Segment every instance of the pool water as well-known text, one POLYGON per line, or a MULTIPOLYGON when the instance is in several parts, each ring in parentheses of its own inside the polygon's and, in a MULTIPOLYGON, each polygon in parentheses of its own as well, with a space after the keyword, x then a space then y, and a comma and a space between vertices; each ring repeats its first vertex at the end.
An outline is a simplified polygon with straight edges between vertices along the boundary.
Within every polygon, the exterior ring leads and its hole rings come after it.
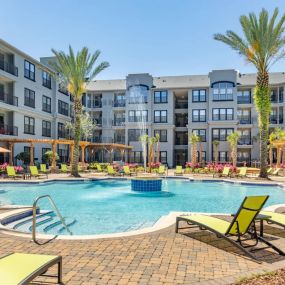
MULTIPOLYGON (((63 216, 70 218, 75 218, 77 222, 71 226, 74 234, 79 235, 84 235, 108 233, 114 233, 139 229, 151 226, 161 217, 172 211, 215 212, 216 213, 235 213, 246 195, 271 195, 266 205, 285 203, 285 192, 282 188, 275 186, 254 186, 233 184, 222 182, 192 182, 187 180, 175 179, 170 179, 163 182, 163 191, 158 193, 137 193, 131 191, 131 184, 130 180, 117 180, 111 179, 109 180, 78 182, 60 182, 36 184, 2 184, 0 187, 0 204, 10 204, 31 205, 36 197, 47 194, 51 195, 63 216)), ((52 209, 46 201, 42 201, 38 204, 43 209, 48 210, 52 209)))

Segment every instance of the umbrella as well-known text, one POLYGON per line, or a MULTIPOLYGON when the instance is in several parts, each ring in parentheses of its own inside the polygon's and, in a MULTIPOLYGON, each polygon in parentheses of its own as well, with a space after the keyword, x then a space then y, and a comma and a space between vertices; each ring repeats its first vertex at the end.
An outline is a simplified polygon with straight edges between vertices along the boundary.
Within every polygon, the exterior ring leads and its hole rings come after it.
POLYGON ((0 153, 10 153, 11 151, 7 149, 0 147, 0 153))

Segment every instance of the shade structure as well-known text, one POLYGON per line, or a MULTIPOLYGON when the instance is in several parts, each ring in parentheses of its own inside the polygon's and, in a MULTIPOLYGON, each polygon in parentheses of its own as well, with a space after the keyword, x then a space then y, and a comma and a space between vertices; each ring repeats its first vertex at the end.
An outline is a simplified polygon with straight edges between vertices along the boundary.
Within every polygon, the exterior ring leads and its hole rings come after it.
POLYGON ((10 153, 11 151, 2 147, 0 147, 0 153, 10 153))

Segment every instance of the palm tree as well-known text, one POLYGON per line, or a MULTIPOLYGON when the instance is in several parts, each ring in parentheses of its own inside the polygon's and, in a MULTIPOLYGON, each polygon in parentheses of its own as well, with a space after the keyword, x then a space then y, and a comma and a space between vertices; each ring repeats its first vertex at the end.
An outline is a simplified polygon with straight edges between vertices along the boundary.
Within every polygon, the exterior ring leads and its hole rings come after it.
POLYGON ((193 133, 189 136, 189 141, 192 147, 191 150, 191 161, 194 166, 197 162, 197 145, 200 141, 200 137, 197 134, 193 133))
POLYGON ((232 162, 234 167, 236 167, 237 161, 237 147, 238 141, 240 137, 240 135, 237 131, 233 132, 227 136, 227 141, 229 142, 231 151, 231 156, 232 162))
POLYGON ((220 143, 218 140, 213 140, 212 142, 213 146, 214 162, 217 163, 218 161, 218 147, 220 143))
POLYGON ((160 162, 160 135, 158 133, 155 135, 156 141, 156 162, 160 162))
POLYGON ((273 13, 272 17, 269 19, 268 12, 264 9, 260 12, 259 17, 252 13, 247 16, 244 15, 240 17, 240 23, 242 27, 244 38, 232 31, 227 31, 225 35, 221 34, 215 34, 213 38, 226 44, 236 51, 257 68, 257 79, 254 94, 255 105, 259 116, 260 142, 260 177, 267 178, 267 148, 269 124, 269 119, 271 107, 269 80, 269 70, 270 66, 283 57, 284 57, 285 53, 283 49, 285 42, 284 32, 285 28, 284 24, 285 18, 285 14, 283 14, 277 23, 276 20, 279 12, 277 7, 273 13))
POLYGON ((82 106, 81 102, 82 96, 86 91, 86 83, 92 80, 103 70, 109 66, 109 62, 102 62, 95 67, 95 64, 101 52, 98 49, 94 54, 90 54, 88 48, 84 47, 79 51, 75 54, 71 46, 69 46, 69 54, 67 54, 62 51, 57 51, 52 49, 53 54, 55 55, 56 61, 50 63, 53 67, 57 73, 59 78, 60 84, 64 85, 67 89, 70 94, 72 94, 74 101, 74 114, 75 118, 74 129, 74 147, 72 168, 71 175, 76 176, 76 177, 80 176, 78 172, 79 150, 79 144, 81 136, 81 122, 82 106))

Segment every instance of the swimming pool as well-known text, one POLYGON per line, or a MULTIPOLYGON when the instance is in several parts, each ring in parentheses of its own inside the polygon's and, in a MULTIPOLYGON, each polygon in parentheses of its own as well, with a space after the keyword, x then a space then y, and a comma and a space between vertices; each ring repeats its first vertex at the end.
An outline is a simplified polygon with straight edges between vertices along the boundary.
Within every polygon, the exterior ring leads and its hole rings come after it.
MULTIPOLYGON (((170 179, 163 182, 163 193, 136 193, 131 191, 130 186, 130 180, 121 180, 109 179, 104 180, 77 182, 53 182, 37 184, 2 184, 0 188, 0 204, 7 204, 31 205, 36 197, 47 194, 51 195, 63 216, 68 218, 76 219, 76 223, 71 223, 71 229, 74 234, 81 235, 116 233, 140 229, 151 226, 161 217, 172 211, 183 211, 225 213, 232 213, 237 210, 241 202, 246 195, 261 195, 268 194, 270 197, 266 205, 285 203, 285 192, 282 188, 275 186, 254 186, 234 184, 222 182, 193 182, 181 179, 170 179)), ((41 209, 51 209, 49 205, 45 200, 39 203, 41 209)), ((39 227, 40 231, 47 232, 46 227, 39 227)), ((66 234, 62 229, 60 234, 66 234)))

